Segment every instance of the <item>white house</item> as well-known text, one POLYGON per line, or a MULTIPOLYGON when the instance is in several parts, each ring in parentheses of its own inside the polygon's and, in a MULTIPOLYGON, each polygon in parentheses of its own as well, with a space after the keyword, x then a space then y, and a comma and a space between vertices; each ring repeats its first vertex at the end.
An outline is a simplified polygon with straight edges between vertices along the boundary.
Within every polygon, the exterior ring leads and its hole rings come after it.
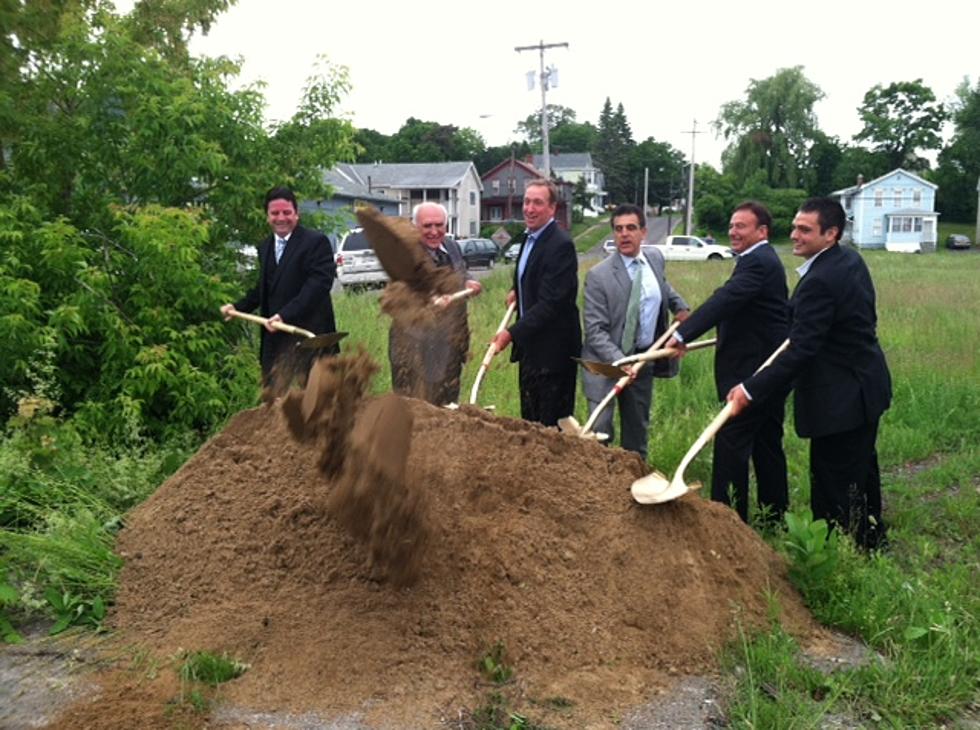
MULTIPOLYGON (((556 176, 574 185, 580 179, 585 180, 585 189, 590 198, 589 207, 594 214, 604 213, 607 194, 604 188, 605 183, 603 171, 596 167, 590 153, 552 153, 549 157, 550 168, 556 176)), ((543 155, 535 154, 529 161, 536 169, 543 169, 543 155)))
POLYGON ((371 193, 399 199, 401 204, 401 215, 408 216, 415 205, 422 202, 437 202, 445 206, 449 215, 447 231, 459 238, 479 235, 482 186, 480 177, 472 162, 406 163, 339 164, 330 172, 334 176, 341 176, 357 183, 371 193))
POLYGON ((906 170, 897 169, 866 183, 859 177, 855 186, 833 192, 830 196, 839 198, 849 221, 841 240, 861 248, 884 248, 890 251, 908 252, 935 251, 938 234, 938 214, 935 210, 935 195, 938 186, 906 170))

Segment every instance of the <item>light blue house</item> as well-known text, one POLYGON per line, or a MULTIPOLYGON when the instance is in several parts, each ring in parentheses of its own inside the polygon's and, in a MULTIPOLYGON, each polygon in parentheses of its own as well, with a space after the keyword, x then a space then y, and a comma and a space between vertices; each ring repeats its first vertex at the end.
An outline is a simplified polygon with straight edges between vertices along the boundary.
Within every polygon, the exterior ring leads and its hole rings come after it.
POLYGON ((935 210, 935 195, 938 186, 906 170, 897 169, 866 183, 859 177, 855 186, 832 192, 831 196, 840 200, 848 219, 842 242, 854 244, 858 248, 884 248, 889 251, 908 252, 930 252, 936 250, 938 214, 935 210))

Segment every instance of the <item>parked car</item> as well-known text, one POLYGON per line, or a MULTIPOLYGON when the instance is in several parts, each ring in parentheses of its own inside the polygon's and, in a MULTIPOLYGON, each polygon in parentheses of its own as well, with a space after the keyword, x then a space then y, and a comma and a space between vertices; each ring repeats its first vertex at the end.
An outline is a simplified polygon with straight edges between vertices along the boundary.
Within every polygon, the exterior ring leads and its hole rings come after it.
POLYGON ((972 245, 970 240, 966 235, 958 234, 951 234, 946 240, 946 247, 950 249, 969 249, 972 245))
POLYGON ((615 252, 616 252, 617 248, 614 239, 610 238, 611 239, 606 239, 602 245, 602 249, 607 256, 615 252))
POLYGON ((490 239, 482 238, 472 238, 458 241, 464 259, 468 267, 481 266, 492 268, 500 255, 500 251, 496 243, 490 239))
POLYGON ((340 242, 335 255, 338 279, 345 291, 384 286, 388 282, 388 277, 362 229, 358 227, 350 230, 340 242))
POLYGON ((514 241, 505 248, 502 255, 504 260, 512 263, 517 261, 520 255, 521 245, 519 242, 514 241))
POLYGON ((667 237, 664 243, 656 246, 667 261, 690 261, 719 260, 732 258, 734 255, 730 248, 715 244, 709 244, 699 237, 693 236, 674 235, 667 237))

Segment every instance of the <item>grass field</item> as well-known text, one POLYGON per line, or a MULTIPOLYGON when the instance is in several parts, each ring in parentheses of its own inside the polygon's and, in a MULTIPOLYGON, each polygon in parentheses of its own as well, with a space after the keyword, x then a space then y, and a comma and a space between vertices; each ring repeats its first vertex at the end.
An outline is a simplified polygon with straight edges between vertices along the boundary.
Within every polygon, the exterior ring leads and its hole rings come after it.
MULTIPOLYGON (((809 550, 831 558, 826 574, 799 567, 808 555, 788 546, 795 533, 769 535, 771 544, 790 558, 797 584, 818 619, 864 640, 884 658, 863 668, 824 674, 801 663, 797 646, 775 623, 770 633, 744 637, 723 656, 731 683, 724 705, 733 728, 861 727, 944 728, 978 716, 980 665, 980 399, 980 252, 940 251, 920 256, 865 252, 878 292, 879 335, 894 379, 894 403, 882 420, 878 446, 883 473, 885 516, 890 525, 891 551, 868 559, 845 542, 836 548, 822 542, 809 550), (832 725, 838 717, 850 718, 851 725, 832 725)), ((13 636, 4 621, 38 613, 91 626, 100 625, 119 563, 110 550, 124 511, 147 496, 197 445, 179 444, 121 457, 87 449, 53 419, 28 414, 0 444, 0 559, 0 632, 13 636)), ((657 381, 650 439, 650 465, 671 473, 688 447, 720 407, 714 397, 710 350, 685 357, 679 378, 657 381)), ((391 389, 386 354, 388 322, 379 312, 376 293, 334 296, 338 326, 351 332, 347 347, 363 346, 383 366, 372 387, 376 393, 391 389)), ((471 359, 464 370, 462 400, 466 401, 481 357, 503 314, 512 267, 501 267, 483 280, 484 293, 470 303, 471 359)), ((669 263, 668 279, 695 307, 729 276, 732 262, 669 263)), ((494 405, 501 416, 518 416, 517 367, 498 357, 485 380, 478 402, 494 405)), ((808 506, 807 446, 789 427, 785 441, 789 465, 791 509, 799 516, 808 506)), ((687 471, 690 480, 708 480, 711 458, 705 449, 687 471)), ((792 289, 797 264, 786 245, 778 245, 792 289)), ((575 416, 588 417, 580 394, 575 416)))

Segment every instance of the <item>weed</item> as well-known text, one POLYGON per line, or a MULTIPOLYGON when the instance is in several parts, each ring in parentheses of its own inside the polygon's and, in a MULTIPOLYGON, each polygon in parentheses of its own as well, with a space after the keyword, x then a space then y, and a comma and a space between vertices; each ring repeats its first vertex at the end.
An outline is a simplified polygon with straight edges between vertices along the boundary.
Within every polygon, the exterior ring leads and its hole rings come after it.
POLYGON ((51 635, 58 634, 72 626, 86 626, 100 631, 106 614, 105 604, 100 596, 88 599, 68 591, 59 591, 52 587, 45 590, 44 597, 55 614, 55 622, 49 631, 51 635))
POLYGON ((487 679, 498 685, 508 682, 513 677, 513 669, 506 664, 506 651, 502 643, 499 641, 484 654, 479 663, 480 670, 487 679))
POLYGON ((249 665, 232 659, 224 655, 220 656, 204 651, 199 651, 186 654, 179 670, 180 677, 183 681, 203 683, 213 687, 241 676, 248 669, 249 665))
POLYGON ((4 643, 20 643, 24 640, 19 633, 15 630, 12 624, 5 614, 7 607, 15 605, 18 601, 19 597, 17 590, 6 583, 0 582, 0 640, 4 643))
POLYGON ((800 517, 790 512, 785 515, 787 529, 785 544, 791 559, 790 576, 804 592, 816 590, 831 573, 838 562, 838 546, 839 536, 837 531, 832 530, 824 519, 812 520, 812 515, 808 512, 800 517))

